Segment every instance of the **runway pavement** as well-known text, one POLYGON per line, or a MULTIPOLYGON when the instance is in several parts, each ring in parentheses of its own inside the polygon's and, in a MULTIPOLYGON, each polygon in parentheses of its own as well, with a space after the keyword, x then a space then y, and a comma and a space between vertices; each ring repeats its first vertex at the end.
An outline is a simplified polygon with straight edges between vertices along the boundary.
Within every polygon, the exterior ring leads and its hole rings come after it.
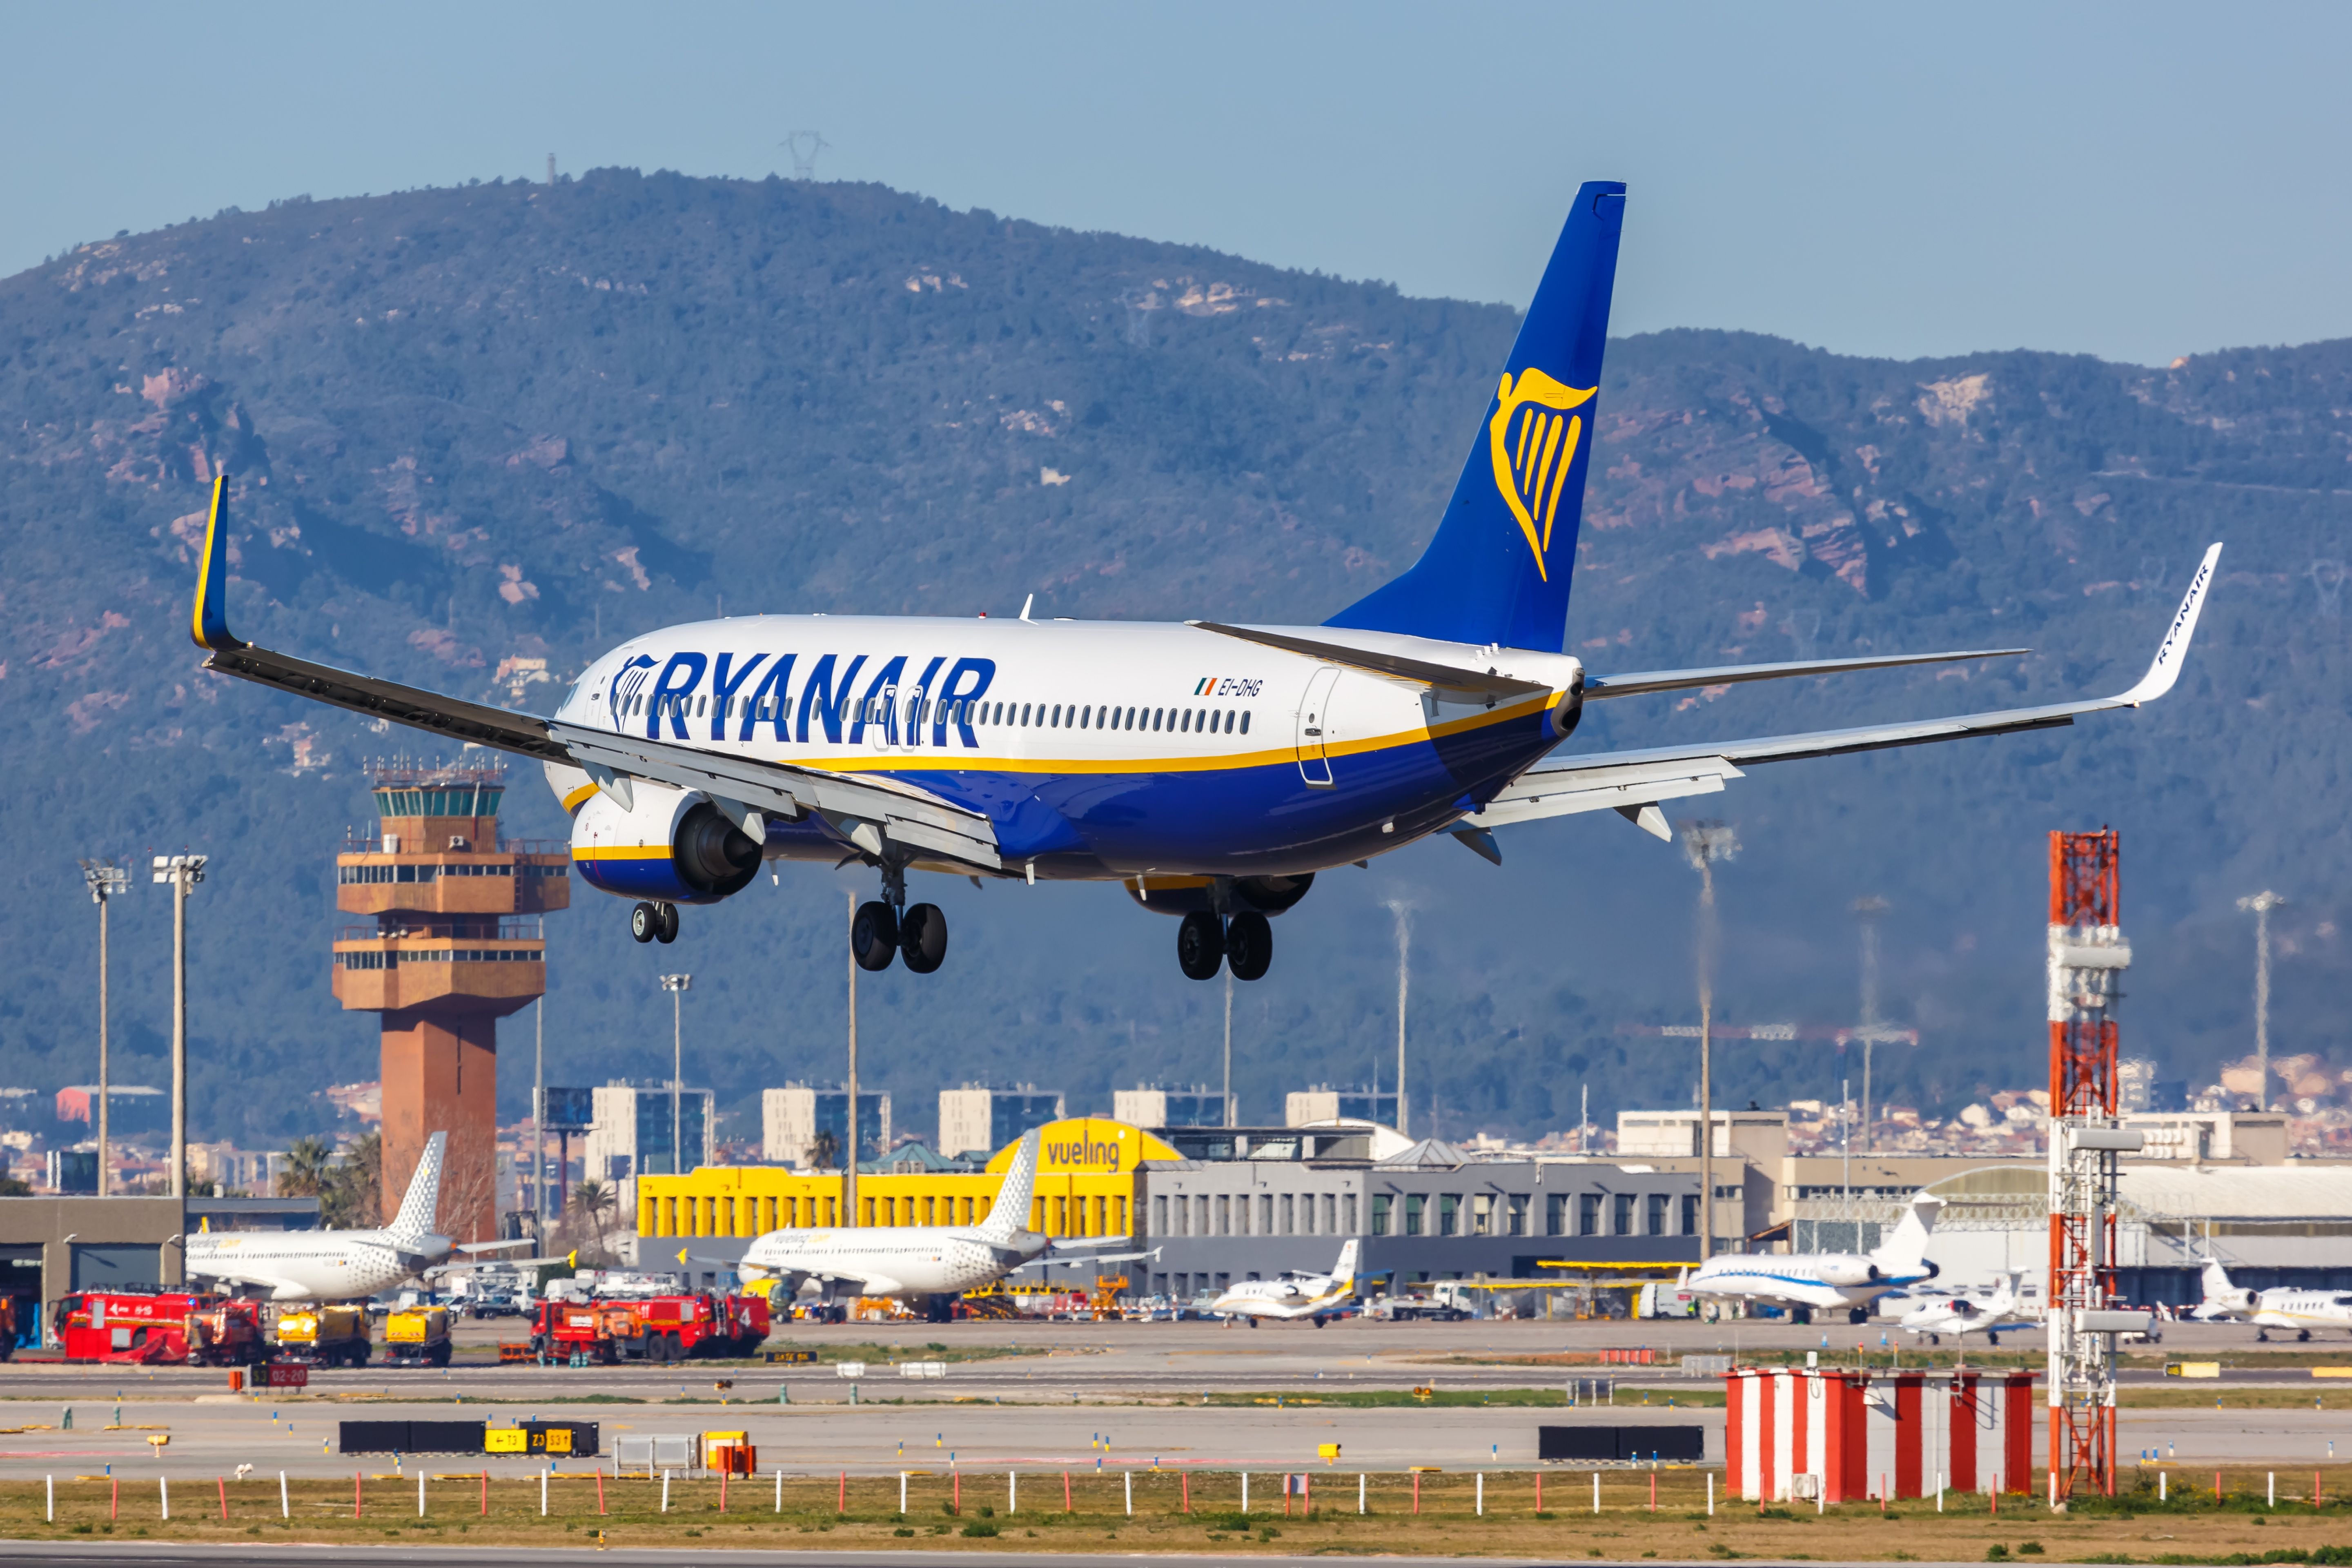
MULTIPOLYGON (((58 1405, 0 1402, 0 1479, 78 1475, 215 1475, 245 1464, 300 1479, 394 1472, 391 1455, 355 1459, 338 1451, 341 1420, 484 1418, 499 1425, 536 1417, 598 1420, 606 1458, 623 1436, 744 1429, 757 1447, 762 1471, 886 1474, 906 1469, 967 1474, 1155 1467, 1214 1471, 1317 1468, 1319 1444, 1342 1446, 1334 1471, 1402 1471, 1412 1466, 1526 1468, 1536 1463, 1538 1426, 1549 1424, 1700 1425, 1709 1464, 1722 1462, 1722 1409, 1603 1408, 1242 1406, 839 1405, 534 1406, 529 1401, 487 1405, 262 1401, 211 1404, 156 1401, 124 1406, 124 1427, 110 1426, 110 1405, 77 1404, 75 1426, 62 1427, 58 1405), (172 1439, 159 1456, 146 1440, 160 1430, 172 1439)), ((2123 1411, 2118 1439, 2125 1455, 2153 1447, 2179 1467, 2270 1465, 2291 1468, 2328 1462, 2330 1441, 2342 1442, 2352 1458, 2352 1425, 2342 1411, 2190 1409, 2123 1411)), ((527 1476, 536 1468, 525 1458, 436 1458, 408 1457, 404 1468, 527 1476)), ((590 1468, 585 1460, 558 1463, 563 1470, 590 1468)))

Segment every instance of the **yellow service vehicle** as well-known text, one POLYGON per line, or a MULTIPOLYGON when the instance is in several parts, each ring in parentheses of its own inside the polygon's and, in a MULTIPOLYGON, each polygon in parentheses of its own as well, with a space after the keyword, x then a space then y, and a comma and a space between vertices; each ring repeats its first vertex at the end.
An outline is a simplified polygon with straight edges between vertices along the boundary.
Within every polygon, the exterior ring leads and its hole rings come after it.
POLYGON ((360 1306, 325 1305, 282 1312, 277 1321, 277 1343, 280 1358, 319 1366, 361 1366, 366 1364, 372 1353, 367 1312, 360 1306))
POLYGON ((448 1310, 438 1306, 393 1311, 387 1318, 384 1338, 384 1365, 447 1367, 452 1354, 448 1310))

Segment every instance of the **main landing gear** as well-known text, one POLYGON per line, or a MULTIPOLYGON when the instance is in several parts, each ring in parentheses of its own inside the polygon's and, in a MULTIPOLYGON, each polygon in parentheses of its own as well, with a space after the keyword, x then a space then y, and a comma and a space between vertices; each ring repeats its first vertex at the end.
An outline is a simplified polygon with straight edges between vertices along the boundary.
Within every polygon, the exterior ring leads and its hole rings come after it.
POLYGON ((1177 942, 1180 966, 1185 976, 1197 980, 1213 979, 1223 963, 1237 980, 1254 981, 1263 977, 1270 967, 1273 945, 1270 922, 1263 913, 1247 910, 1223 921, 1212 911, 1200 910, 1185 915, 1180 924, 1177 942))
POLYGON ((665 944, 674 942, 679 933, 680 922, 677 908, 673 903, 640 901, 633 907, 630 918, 630 931, 635 941, 641 943, 657 941, 665 944))
POLYGON ((929 902, 906 905, 903 868, 885 866, 883 899, 862 903, 853 916, 850 935, 851 955, 861 969, 876 973, 888 968, 895 957, 902 956, 908 971, 926 975, 940 968, 947 950, 948 933, 944 912, 929 902))

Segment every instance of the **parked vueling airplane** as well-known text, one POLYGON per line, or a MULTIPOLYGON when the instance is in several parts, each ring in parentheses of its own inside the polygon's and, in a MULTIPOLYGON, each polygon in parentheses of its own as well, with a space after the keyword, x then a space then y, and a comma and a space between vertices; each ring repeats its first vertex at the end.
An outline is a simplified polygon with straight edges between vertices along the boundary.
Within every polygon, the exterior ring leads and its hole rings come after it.
POLYGON ((529 1247, 528 1241, 458 1244, 434 1230, 448 1133, 432 1132, 392 1224, 382 1228, 360 1230, 205 1232, 186 1237, 184 1269, 189 1276, 229 1285, 260 1287, 275 1301, 328 1301, 366 1298, 412 1277, 445 1266, 453 1253, 476 1254, 529 1247))
POLYGON ((1547 760, 1593 702, 1751 681, 2018 655, 2009 648, 1595 675, 1565 648, 1569 601, 1624 202, 1622 184, 1592 182, 1580 191, 1432 542, 1414 567, 1318 626, 1032 620, 803 616, 757 616, 679 626, 634 638, 593 661, 548 719, 516 713, 312 663, 241 642, 227 628, 227 480, 216 480, 192 626, 210 668, 447 737, 536 759, 571 816, 573 862, 589 885, 629 900, 638 941, 674 941, 680 905, 718 903, 748 887, 765 858, 864 864, 877 872, 881 896, 856 911, 850 940, 858 964, 935 972, 947 951, 945 917, 930 902, 908 903, 907 872, 1120 883, 1143 908, 1179 917, 1178 962, 1187 976, 1258 979, 1272 961, 1270 921, 1304 899, 1317 875, 1443 833, 1499 865, 1496 827, 1611 807, 1661 838, 1671 837, 1659 803, 1714 792, 1759 763, 2065 725, 2080 714, 2154 701, 2175 684, 2221 549, 2209 548, 2144 679, 2117 697, 1934 720, 1547 760))
MULTIPOLYGON (((896 1297, 965 1291, 998 1279, 1055 1250, 1084 1250, 1087 1241, 1058 1241, 1028 1228, 1043 1133, 1034 1128, 1021 1137, 989 1212, 972 1224, 921 1226, 795 1227, 769 1231, 751 1242, 738 1268, 746 1279, 777 1279, 794 1294, 808 1287, 853 1286, 860 1296, 896 1297)), ((1125 1243, 1124 1237, 1094 1238, 1096 1247, 1125 1243)))

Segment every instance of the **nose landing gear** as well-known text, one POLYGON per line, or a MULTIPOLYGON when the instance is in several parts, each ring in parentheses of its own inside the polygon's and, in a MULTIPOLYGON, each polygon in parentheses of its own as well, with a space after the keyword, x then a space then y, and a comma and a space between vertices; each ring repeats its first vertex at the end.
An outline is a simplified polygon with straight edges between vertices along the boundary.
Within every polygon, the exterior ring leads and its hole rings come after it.
POLYGON ((675 904, 641 901, 633 907, 630 918, 630 929, 633 939, 641 944, 656 941, 665 944, 674 942, 679 933, 680 924, 678 912, 675 904))
POLYGON ((1265 914, 1247 910, 1223 921, 1214 913, 1203 910, 1186 914, 1180 925, 1177 941, 1180 969, 1189 978, 1204 981, 1214 977, 1222 964, 1229 966, 1235 980, 1253 981, 1263 978, 1270 967, 1273 943, 1270 923, 1265 914))

